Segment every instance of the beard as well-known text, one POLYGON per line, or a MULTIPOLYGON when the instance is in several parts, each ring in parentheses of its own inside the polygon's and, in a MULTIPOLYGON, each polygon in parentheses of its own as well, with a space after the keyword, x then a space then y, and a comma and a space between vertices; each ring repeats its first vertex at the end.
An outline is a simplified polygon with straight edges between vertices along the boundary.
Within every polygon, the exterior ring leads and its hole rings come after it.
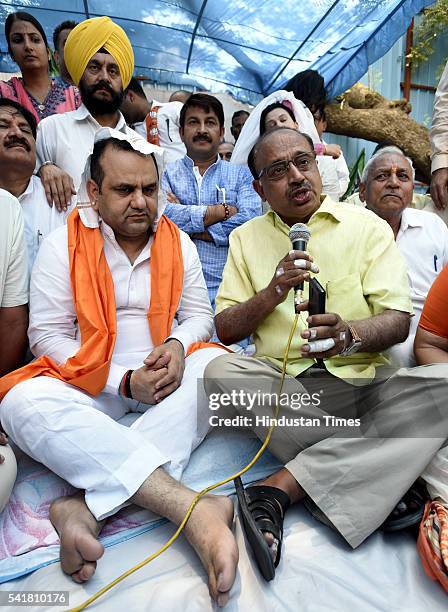
POLYGON ((124 92, 122 88, 119 92, 114 91, 110 85, 106 82, 102 81, 92 86, 86 86, 81 79, 79 84, 79 88, 83 102, 86 107, 93 116, 113 114, 118 111, 124 98, 124 92), (106 89, 111 95, 111 100, 99 99, 94 96, 94 95, 98 89, 106 89))

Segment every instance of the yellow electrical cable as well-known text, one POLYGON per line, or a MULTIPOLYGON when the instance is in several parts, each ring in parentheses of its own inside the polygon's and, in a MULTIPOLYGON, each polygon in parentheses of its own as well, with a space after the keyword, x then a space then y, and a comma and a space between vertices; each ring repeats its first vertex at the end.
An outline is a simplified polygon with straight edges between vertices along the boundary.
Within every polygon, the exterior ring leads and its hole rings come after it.
MULTIPOLYGON (((279 412, 279 406, 277 403, 274 413, 274 418, 270 426, 266 437, 262 445, 250 462, 238 472, 219 482, 211 485, 200 491, 193 500, 177 530, 173 535, 162 547, 147 558, 122 574, 103 588, 98 591, 79 606, 69 609, 68 612, 79 612, 85 609, 92 603, 131 574, 148 564, 159 556, 169 548, 175 541, 181 533, 189 519, 195 507, 201 498, 211 491, 232 481, 246 472, 256 463, 263 453, 268 445, 275 426, 275 421, 279 412)), ((293 336, 298 322, 299 314, 296 314, 292 325, 283 359, 280 386, 278 396, 280 396, 282 391, 285 377, 287 360, 293 336)))

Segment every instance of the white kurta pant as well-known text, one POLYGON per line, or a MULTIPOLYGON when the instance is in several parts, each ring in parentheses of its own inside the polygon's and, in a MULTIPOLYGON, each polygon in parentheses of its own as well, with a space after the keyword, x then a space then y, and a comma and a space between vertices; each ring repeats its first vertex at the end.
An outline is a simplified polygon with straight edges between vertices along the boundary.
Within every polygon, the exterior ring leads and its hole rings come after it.
POLYGON ((155 469, 162 466, 175 480, 180 478, 192 452, 202 441, 208 430, 208 402, 201 383, 206 364, 226 351, 218 348, 207 348, 195 352, 186 358, 184 375, 180 387, 157 405, 147 405, 105 393, 95 397, 56 379, 45 377, 30 379, 14 387, 5 397, 0 406, 0 420, 6 432, 22 450, 77 488, 85 490, 85 500, 93 515, 99 520, 111 515, 124 505, 155 469), (115 422, 130 411, 144 413, 129 428, 115 422))

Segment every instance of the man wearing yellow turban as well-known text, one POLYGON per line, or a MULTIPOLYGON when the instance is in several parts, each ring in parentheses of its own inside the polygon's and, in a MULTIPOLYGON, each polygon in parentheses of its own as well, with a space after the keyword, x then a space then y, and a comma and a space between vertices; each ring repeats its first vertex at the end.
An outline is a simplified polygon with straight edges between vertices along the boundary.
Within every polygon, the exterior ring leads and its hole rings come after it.
POLYGON ((91 58, 102 48, 108 52, 115 60, 119 67, 123 88, 126 89, 131 79, 134 68, 134 58, 132 46, 124 30, 108 17, 104 16, 86 20, 77 25, 68 36, 64 50, 64 55, 67 68, 75 84, 79 85, 84 72, 91 58))
POLYGON ((77 191, 86 160, 92 151, 95 133, 102 127, 114 128, 135 137, 140 138, 134 131, 127 127, 125 120, 119 109, 124 95, 124 91, 131 79, 134 67, 134 57, 131 44, 124 30, 108 17, 95 17, 79 24, 69 33, 64 50, 64 57, 67 68, 74 82, 80 89, 82 104, 76 111, 49 117, 57 120, 42 121, 37 135, 36 148, 39 172, 50 206, 54 203, 59 210, 65 210, 72 205, 72 196, 77 191))

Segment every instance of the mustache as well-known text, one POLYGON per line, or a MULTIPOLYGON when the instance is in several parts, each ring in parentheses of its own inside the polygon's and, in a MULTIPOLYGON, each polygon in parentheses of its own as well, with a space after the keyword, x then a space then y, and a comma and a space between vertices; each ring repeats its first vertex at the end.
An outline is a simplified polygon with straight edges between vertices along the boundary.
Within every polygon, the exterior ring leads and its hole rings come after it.
POLYGON ((298 194, 301 193, 312 190, 312 188, 311 184, 307 181, 303 181, 302 183, 293 185, 289 188, 287 193, 288 197, 293 197, 298 194))
POLYGON ((26 140, 21 138, 14 137, 5 141, 5 147, 8 148, 12 147, 16 145, 22 145, 28 151, 32 150, 31 149, 29 144, 26 140))
POLYGON ((93 86, 91 92, 92 94, 100 89, 104 89, 113 95, 115 93, 113 89, 110 84, 105 81, 100 81, 100 82, 93 86))
POLYGON ((212 142, 212 139, 206 134, 199 134, 193 138, 193 142, 201 141, 212 142))

